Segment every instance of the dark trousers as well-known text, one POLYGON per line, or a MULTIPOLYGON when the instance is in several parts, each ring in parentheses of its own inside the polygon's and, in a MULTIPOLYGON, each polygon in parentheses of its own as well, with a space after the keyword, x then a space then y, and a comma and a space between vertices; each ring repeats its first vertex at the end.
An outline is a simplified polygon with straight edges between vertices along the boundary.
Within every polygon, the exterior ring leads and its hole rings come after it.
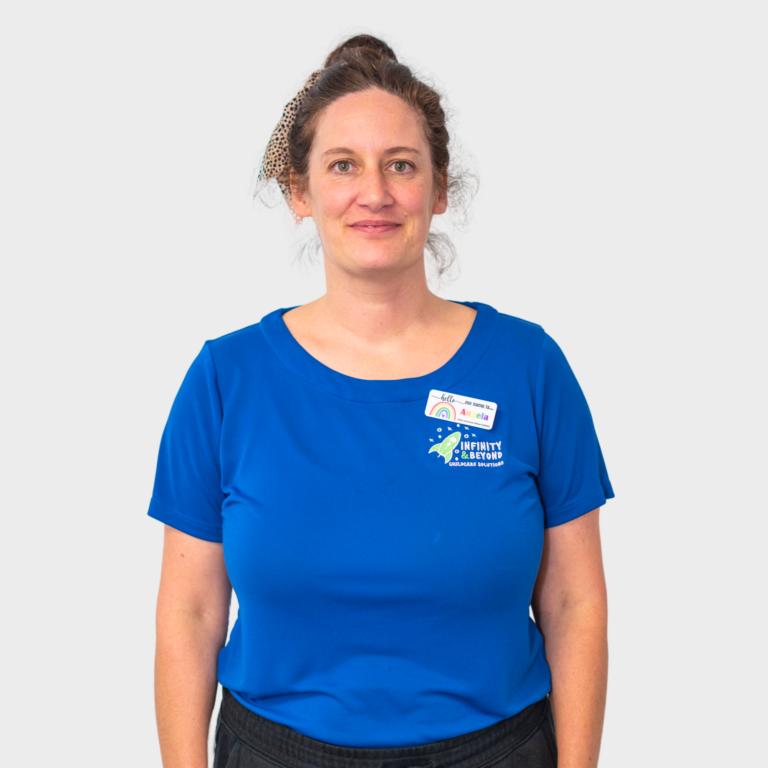
POLYGON ((439 741, 415 746, 375 748, 352 747, 330 744, 310 738, 283 724, 270 721, 245 707, 224 687, 223 696, 216 724, 214 768, 487 768, 557 768, 557 748, 549 696, 527 707, 515 715, 482 729, 439 741))

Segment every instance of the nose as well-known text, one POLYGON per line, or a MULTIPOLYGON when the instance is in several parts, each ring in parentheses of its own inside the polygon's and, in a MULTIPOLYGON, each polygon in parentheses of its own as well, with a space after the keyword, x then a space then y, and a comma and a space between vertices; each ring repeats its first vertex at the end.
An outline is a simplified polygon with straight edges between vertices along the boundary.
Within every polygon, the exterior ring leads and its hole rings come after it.
POLYGON ((363 172, 361 180, 361 184, 358 196, 358 203, 367 207, 374 211, 379 209, 394 202, 391 194, 387 187, 386 180, 382 172, 377 168, 363 172))

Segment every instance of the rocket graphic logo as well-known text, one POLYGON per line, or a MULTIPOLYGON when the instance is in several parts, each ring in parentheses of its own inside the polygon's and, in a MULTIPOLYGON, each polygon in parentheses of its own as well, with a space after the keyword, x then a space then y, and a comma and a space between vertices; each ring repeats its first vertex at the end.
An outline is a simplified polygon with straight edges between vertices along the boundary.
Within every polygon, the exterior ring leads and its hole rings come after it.
POLYGON ((461 438, 461 433, 457 431, 449 435, 440 443, 431 447, 427 453, 436 452, 443 457, 446 463, 451 461, 453 454, 453 450, 459 442, 461 438))

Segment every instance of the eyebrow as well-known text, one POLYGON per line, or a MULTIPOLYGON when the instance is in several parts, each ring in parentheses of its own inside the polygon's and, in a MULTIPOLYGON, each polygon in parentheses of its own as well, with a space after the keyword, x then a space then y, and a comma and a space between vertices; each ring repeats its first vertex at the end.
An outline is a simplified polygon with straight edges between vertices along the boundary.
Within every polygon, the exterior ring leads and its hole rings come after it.
MULTIPOLYGON (((400 147, 393 147, 386 150, 384 154, 396 154, 405 152, 420 155, 420 151, 414 148, 402 146, 400 147)), ((322 154, 322 158, 328 155, 343 154, 354 154, 354 150, 346 147, 336 147, 326 151, 322 154)))

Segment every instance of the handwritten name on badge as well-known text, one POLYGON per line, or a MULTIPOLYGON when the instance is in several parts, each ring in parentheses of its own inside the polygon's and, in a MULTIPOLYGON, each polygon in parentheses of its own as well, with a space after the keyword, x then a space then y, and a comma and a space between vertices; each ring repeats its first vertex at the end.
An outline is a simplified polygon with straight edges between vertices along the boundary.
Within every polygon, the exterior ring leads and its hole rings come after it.
POLYGON ((492 402, 444 392, 439 390, 431 390, 428 397, 425 413, 428 416, 484 429, 492 429, 497 409, 497 404, 492 402))

